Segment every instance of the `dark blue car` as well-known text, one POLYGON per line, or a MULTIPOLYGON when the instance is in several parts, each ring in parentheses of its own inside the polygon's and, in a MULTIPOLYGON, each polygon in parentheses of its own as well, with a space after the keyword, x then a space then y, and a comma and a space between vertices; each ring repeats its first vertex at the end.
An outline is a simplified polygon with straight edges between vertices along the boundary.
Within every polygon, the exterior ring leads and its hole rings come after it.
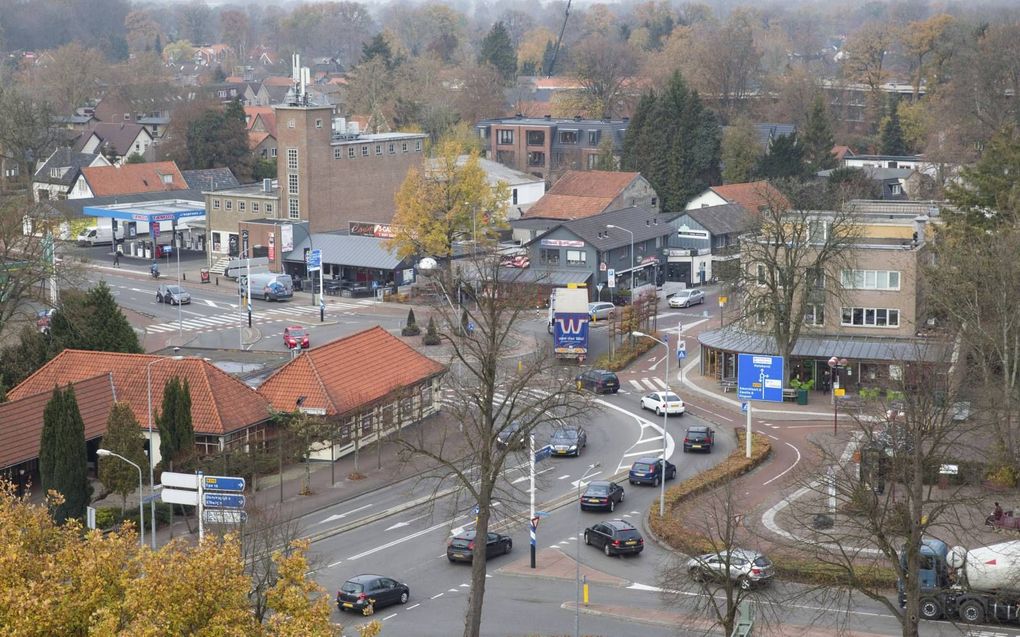
MULTIPOLYGON (((629 473, 629 480, 631 484, 649 484, 657 486, 661 483, 662 475, 662 459, 648 457, 638 459, 632 466, 629 473)), ((676 478, 676 466, 666 460, 666 480, 671 480, 676 478)))

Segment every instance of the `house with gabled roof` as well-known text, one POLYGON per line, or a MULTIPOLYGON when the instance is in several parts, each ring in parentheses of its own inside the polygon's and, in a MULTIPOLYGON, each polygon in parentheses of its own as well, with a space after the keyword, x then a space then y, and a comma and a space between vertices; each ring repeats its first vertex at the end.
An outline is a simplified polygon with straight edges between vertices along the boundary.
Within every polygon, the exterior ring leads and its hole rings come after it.
POLYGON ((101 153, 79 153, 67 147, 60 147, 55 150, 37 170, 33 178, 32 188, 35 201, 66 199, 83 168, 112 165, 101 153))
MULTIPOLYGON (((171 379, 177 377, 188 382, 192 405, 191 409, 197 452, 203 456, 215 455, 222 450, 244 448, 250 445, 264 443, 269 436, 270 416, 269 404, 262 396, 242 382, 201 358, 164 356, 66 349, 7 393, 10 402, 50 391, 56 386, 63 386, 102 376, 109 376, 115 399, 128 404, 144 432, 148 436, 151 397, 154 411, 160 408, 164 387, 171 379)), ((152 444, 155 462, 159 462, 159 433, 154 428, 152 444)))
POLYGON ((754 217, 744 206, 734 203, 692 208, 677 216, 671 223, 675 230, 670 239, 667 260, 667 280, 684 283, 688 286, 706 284, 717 276, 720 262, 739 259, 739 236, 748 230, 754 217))
POLYGON ((724 205, 728 203, 738 204, 743 207, 751 214, 757 214, 763 207, 780 203, 785 206, 789 205, 785 196, 767 181, 762 181, 728 184, 711 187, 689 201, 686 207, 687 211, 696 208, 724 205))
POLYGON ((156 192, 167 192, 187 189, 188 185, 174 161, 90 167, 82 168, 80 174, 68 195, 68 199, 76 199, 156 192))
POLYGON ((102 152, 114 163, 121 163, 131 154, 145 155, 152 143, 153 137, 147 128, 140 124, 128 122, 98 122, 91 130, 82 135, 78 148, 79 152, 89 153, 102 152))
POLYGON ((257 392, 276 411, 298 411, 335 420, 341 424, 337 439, 319 444, 317 459, 334 459, 354 451, 355 445, 363 445, 418 422, 440 410, 440 381, 447 368, 417 351, 378 325, 304 352, 269 376, 257 392))
POLYGON ((567 171, 523 216, 528 219, 540 218, 570 220, 591 216, 614 210, 637 206, 658 209, 658 197, 650 183, 637 172, 626 172, 589 170, 585 171, 567 171))

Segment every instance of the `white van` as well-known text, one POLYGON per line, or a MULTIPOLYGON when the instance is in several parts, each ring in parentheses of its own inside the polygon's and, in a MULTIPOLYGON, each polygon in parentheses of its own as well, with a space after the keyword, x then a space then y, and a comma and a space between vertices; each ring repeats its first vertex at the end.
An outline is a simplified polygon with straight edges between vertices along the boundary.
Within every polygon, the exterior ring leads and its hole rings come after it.
POLYGON ((109 245, 113 243, 113 232, 111 228, 97 227, 90 227, 83 230, 77 237, 77 242, 79 246, 86 246, 109 245))
MULTIPOLYGON (((277 301, 293 297, 294 286, 293 280, 289 274, 280 274, 268 272, 252 273, 251 277, 252 283, 252 299, 260 299, 277 301)), ((239 284, 242 295, 247 296, 247 276, 242 274, 239 278, 239 284)))

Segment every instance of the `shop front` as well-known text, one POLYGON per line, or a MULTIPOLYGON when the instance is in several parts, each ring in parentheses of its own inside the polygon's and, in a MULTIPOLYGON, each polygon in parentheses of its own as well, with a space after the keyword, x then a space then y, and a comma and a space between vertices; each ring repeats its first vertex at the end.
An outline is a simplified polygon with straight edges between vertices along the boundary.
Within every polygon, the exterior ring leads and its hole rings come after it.
POLYGON ((313 233, 296 239, 293 250, 284 255, 284 269, 296 279, 302 281, 302 288, 307 285, 311 288, 319 284, 318 277, 309 272, 306 264, 309 253, 313 250, 321 251, 323 293, 329 295, 357 297, 362 296, 376 296, 383 290, 391 292, 400 286, 409 285, 416 279, 412 258, 400 259, 386 247, 386 239, 373 237, 326 233, 313 233))

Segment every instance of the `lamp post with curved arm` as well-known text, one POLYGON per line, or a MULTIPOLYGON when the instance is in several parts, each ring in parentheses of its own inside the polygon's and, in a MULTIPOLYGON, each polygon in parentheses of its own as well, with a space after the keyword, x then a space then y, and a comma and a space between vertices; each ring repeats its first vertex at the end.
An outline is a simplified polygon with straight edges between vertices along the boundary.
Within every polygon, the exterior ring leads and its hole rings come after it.
MULTIPOLYGON (((144 546, 145 542, 144 508, 142 500, 143 498, 143 480, 141 467, 137 464, 119 454, 113 452, 106 449, 101 448, 97 450, 97 456, 102 457, 115 457, 131 465, 138 471, 139 481, 139 521, 140 537, 139 535, 140 546, 144 546)), ((153 529, 153 536, 155 533, 155 529, 153 529)))
MULTIPOLYGON (((154 455, 152 390, 151 369, 153 365, 170 360, 182 360, 183 356, 176 355, 171 357, 161 357, 146 364, 146 374, 148 413, 148 442, 149 448, 148 459, 150 479, 150 518, 152 523, 151 536, 151 549, 156 550, 156 521, 154 484, 154 455)), ((178 352, 180 347, 175 347, 173 351, 178 352)), ((140 501, 139 507, 143 506, 140 501)))

